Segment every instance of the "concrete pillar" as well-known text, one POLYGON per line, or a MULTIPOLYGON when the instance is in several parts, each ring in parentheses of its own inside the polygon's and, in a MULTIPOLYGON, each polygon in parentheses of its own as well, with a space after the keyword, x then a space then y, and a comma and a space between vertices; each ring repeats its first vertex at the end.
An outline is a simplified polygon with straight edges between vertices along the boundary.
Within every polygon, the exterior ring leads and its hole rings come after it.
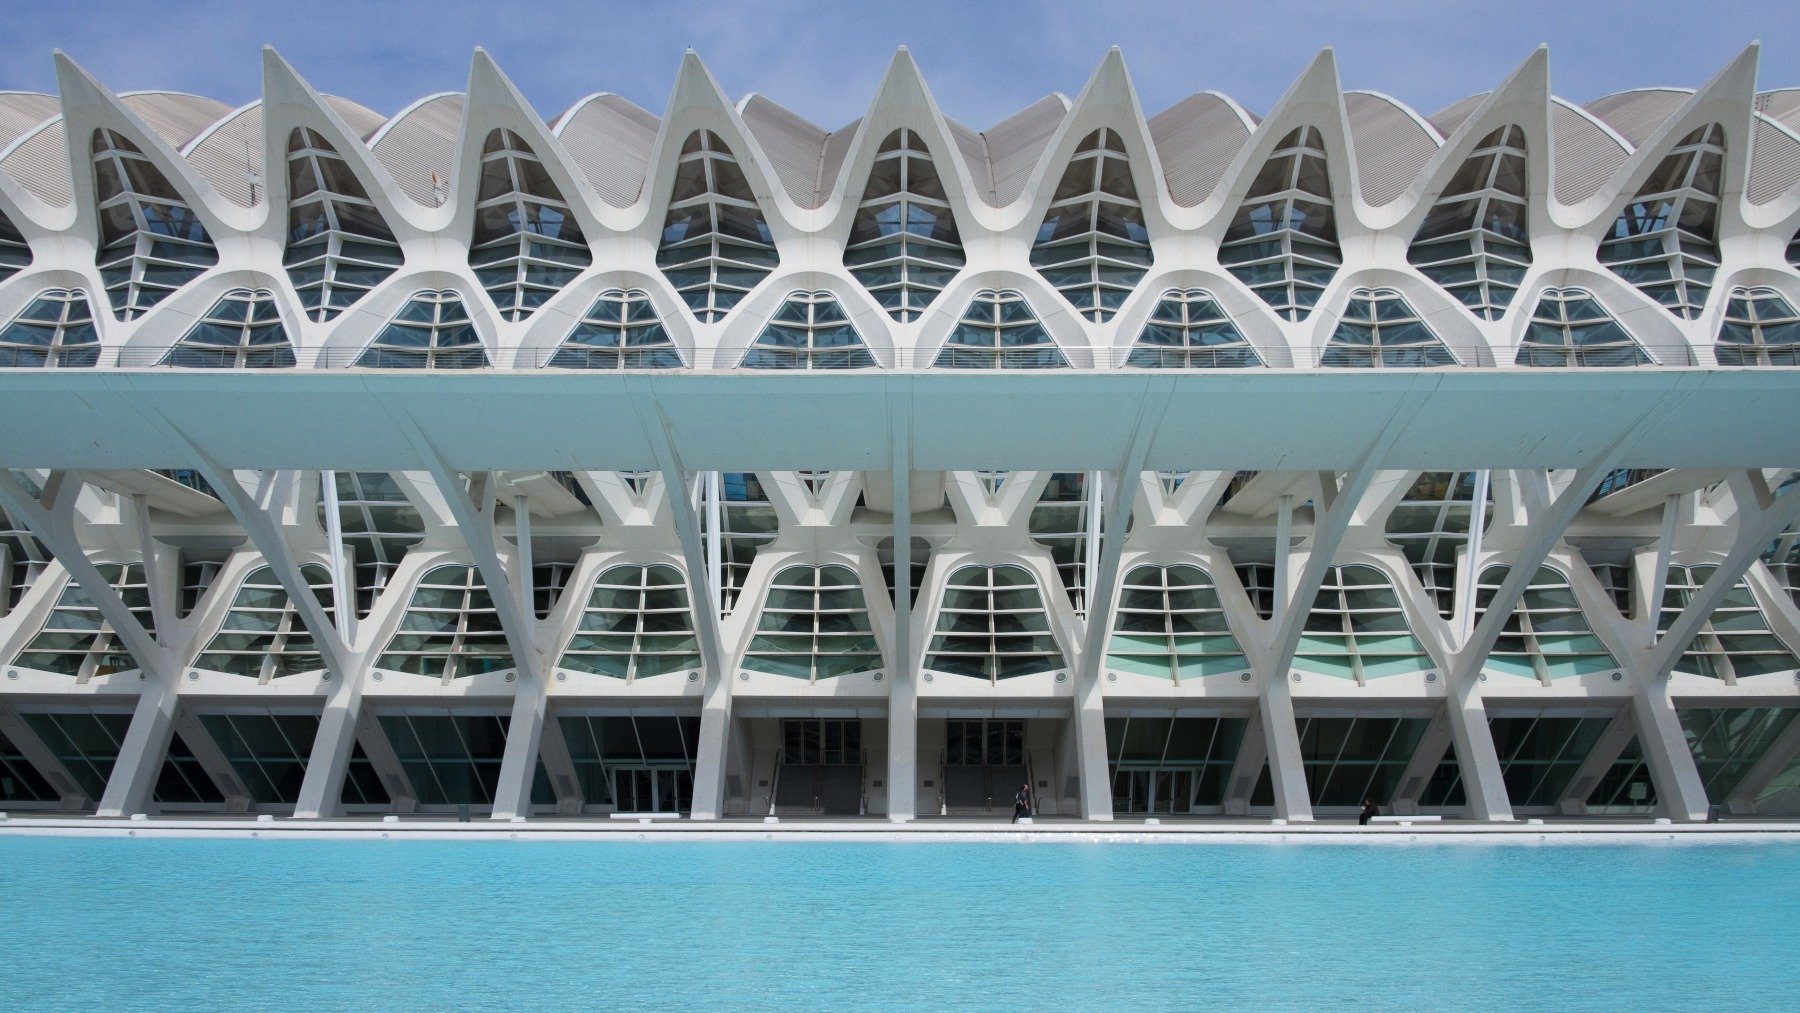
POLYGON ((1227 786, 1222 806, 1225 815, 1241 816, 1247 815, 1255 787, 1267 762, 1267 744, 1259 706, 1247 719, 1239 750, 1227 779, 1227 786))
POLYGON ((507 732, 507 737, 491 818, 498 820, 522 820, 530 815, 532 791, 548 707, 546 692, 538 677, 521 671, 517 680, 507 732))
POLYGON ((147 671, 145 684, 99 805, 97 815, 105 817, 121 817, 149 812, 156 780, 166 759, 173 729, 173 720, 179 701, 172 679, 147 671))
POLYGON ((1074 708, 1074 734, 1080 782, 1080 813, 1082 820, 1109 821, 1113 818, 1110 774, 1107 756, 1104 704, 1098 679, 1078 688, 1074 708))
POLYGON ((1695 822, 1704 821, 1708 814, 1708 799, 1676 710, 1664 684, 1641 685, 1631 702, 1640 745, 1657 791, 1659 811, 1674 820, 1695 822))
POLYGON ((360 742, 374 770, 389 794, 392 810, 397 813, 411 813, 417 809, 418 793, 374 712, 365 705, 357 722, 356 742, 360 742))
POLYGON ((580 780, 560 724, 553 715, 547 714, 542 726, 539 755, 557 798, 557 813, 561 815, 580 815, 585 802, 580 780))
POLYGON ((362 712, 361 679, 367 674, 364 666, 359 665, 336 681, 324 705, 293 816, 300 819, 330 818, 339 815, 344 782, 357 739, 357 729, 362 712))
POLYGON ((1395 815, 1416 815, 1418 800, 1453 743, 1447 708, 1432 717, 1399 780, 1400 788, 1390 802, 1395 815))
POLYGON ((207 776, 211 778, 224 796, 224 811, 238 813, 247 812, 253 801, 247 786, 210 733, 191 710, 179 708, 174 719, 174 732, 179 735, 207 776))
POLYGON ((1305 775, 1304 764, 1293 708, 1285 673, 1269 673, 1265 676, 1259 711, 1274 799, 1275 817, 1292 822, 1311 822, 1314 818, 1305 775))
POLYGON ((1458 679, 1447 689, 1446 714, 1465 793, 1468 818, 1488 822, 1512 822, 1514 816, 1484 705, 1474 680, 1458 679))
POLYGON ((920 779, 918 768, 918 699, 913 644, 913 616, 911 592, 911 472, 909 420, 898 409, 891 411, 890 448, 892 459, 894 568, 894 633, 889 667, 888 734, 886 765, 887 819, 899 824, 915 818, 920 779))
POLYGON ((1557 803, 1557 810, 1561 815, 1575 816, 1586 815, 1586 803, 1601 778, 1637 734, 1630 707, 1624 707, 1615 715, 1570 779, 1557 803))

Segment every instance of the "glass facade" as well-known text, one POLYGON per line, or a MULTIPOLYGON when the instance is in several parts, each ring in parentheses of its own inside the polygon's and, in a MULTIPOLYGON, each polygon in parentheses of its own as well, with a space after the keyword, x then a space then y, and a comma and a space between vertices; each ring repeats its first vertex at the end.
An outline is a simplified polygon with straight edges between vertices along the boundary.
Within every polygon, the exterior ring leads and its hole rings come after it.
POLYGON ((576 631, 556 664, 560 668, 628 680, 699 669, 701 664, 686 581, 678 569, 666 564, 629 564, 611 567, 598 575, 576 631))
POLYGON ((95 130, 91 145, 99 224, 99 242, 95 261, 117 317, 122 320, 134 320, 218 262, 218 255, 207 229, 179 192, 136 145, 114 130, 95 130))
POLYGON ((283 260, 308 318, 322 323, 332 320, 396 271, 403 261, 400 244, 346 160, 316 131, 299 127, 289 134, 287 161, 289 191, 288 230, 283 260))
MULTIPOLYGON (((1033 541, 1049 550, 1072 608, 1077 615, 1085 615, 1087 604, 1087 566, 1090 512, 1093 508, 1085 472, 1061 472, 1052 474, 1029 517, 1028 526, 1033 541)), ((997 480, 989 496, 1000 488, 997 480)))
MULTIPOLYGON (((42 627, 11 662, 22 668, 84 678, 132 670, 139 667, 85 590, 70 578, 42 627)), ((154 634, 155 626, 143 564, 98 564, 99 575, 116 589, 129 610, 146 631, 154 634)))
MULTIPOLYGON (((1428 719, 1415 717, 1359 716, 1351 717, 1303 717, 1298 720, 1298 734, 1310 803, 1320 809, 1355 810, 1367 799, 1381 806, 1388 806, 1404 786, 1400 781, 1428 726, 1428 719)), ((1271 805, 1274 799, 1267 769, 1252 796, 1252 805, 1271 805)))
POLYGON ((1049 283, 1064 295, 1084 318, 1097 322, 1109 321, 1152 264, 1152 254, 1142 206, 1131 175, 1129 159, 1119 133, 1105 127, 1088 134, 1078 144, 1055 191, 1032 248, 1030 262, 1049 283))
POLYGON ((193 368, 281 368, 295 366, 296 359, 272 291, 241 289, 228 290, 162 359, 163 365, 193 368))
POLYGON ((1391 289, 1359 289, 1351 294, 1342 316, 1322 352, 1320 365, 1328 367, 1409 368, 1451 366, 1458 364, 1455 356, 1398 291, 1391 289))
MULTIPOLYGON (((194 667, 267 681, 288 675, 323 670, 324 664, 316 644, 299 617, 298 611, 269 566, 263 566, 246 575, 219 630, 194 662, 194 667)), ((320 564, 302 564, 300 572, 327 616, 335 622, 330 572, 320 564)))
POLYGON ((1218 717, 1159 717, 1135 716, 1106 718, 1107 753, 1112 782, 1112 801, 1115 814, 1176 814, 1223 805, 1229 775, 1241 745, 1247 722, 1242 718, 1218 717))
POLYGON ((758 550, 774 541, 779 525, 775 510, 755 473, 747 472, 725 472, 720 475, 720 517, 719 558, 715 564, 709 557, 709 565, 717 565, 720 576, 719 585, 722 614, 728 614, 734 609, 758 550))
POLYGON ((417 292, 375 337, 354 364, 362 368, 410 368, 465 369, 483 368, 490 365, 486 350, 459 294, 452 290, 417 292))
POLYGON ((1718 212, 1723 175, 1724 135, 1721 126, 1715 124, 1690 132, 1658 164, 1634 198, 1627 203, 1599 246, 1599 259, 1621 277, 1683 319, 1694 319, 1700 314, 1720 262, 1718 242, 1718 212))
POLYGON ((1250 670, 1250 665, 1229 626, 1213 580, 1204 570, 1189 564, 1162 565, 1148 564, 1135 567, 1124 576, 1105 664, 1113 670, 1179 681, 1183 679, 1250 670))
POLYGON ((1721 365, 1746 366, 1800 366, 1800 313, 1776 290, 1766 287, 1734 289, 1727 303, 1726 313, 1714 346, 1715 359, 1721 365))
POLYGON ((585 805, 612 806, 619 812, 685 813, 691 806, 693 765, 698 750, 699 716, 619 715, 594 716, 562 715, 557 718, 574 765, 585 805))
POLYGON ((1058 670, 1067 666, 1052 634, 1041 589, 1035 576, 1021 566, 962 566, 950 575, 923 667, 932 671, 993 681, 1058 670))
POLYGON ((1313 127, 1302 127, 1284 136, 1254 179, 1225 236, 1218 256, 1227 269, 1289 321, 1305 320, 1341 264, 1328 164, 1321 132, 1313 127))
POLYGON ((1508 308, 1532 262, 1527 205, 1526 137, 1523 129, 1515 125, 1496 129, 1482 138, 1455 173, 1421 224, 1408 251, 1409 262, 1456 297, 1476 315, 1488 320, 1498 320, 1508 308))
POLYGON ((431 569, 422 576, 400 625, 375 663, 376 668, 442 678, 446 680, 514 668, 514 661, 489 592, 475 566, 447 565, 431 569))
MULTIPOLYGON (((493 805, 504 755, 509 719, 505 714, 430 713, 422 711, 379 715, 379 724, 390 743, 421 807, 469 806, 473 809, 490 809, 493 805)), ((532 804, 554 804, 555 799, 540 763, 534 778, 532 804)))
POLYGON ((777 310, 773 317, 744 354, 741 367, 751 369, 853 369, 874 367, 876 363, 859 333, 835 297, 828 291, 793 292, 777 310))
POLYGON ((739 163, 722 139, 710 131, 696 131, 688 137, 682 149, 657 255, 657 264, 699 320, 708 323, 720 321, 744 296, 778 266, 779 259, 771 231, 739 163))
POLYGON ((977 369, 982 368, 1066 368, 1069 363, 1023 295, 1015 291, 984 290, 974 297, 935 358, 933 366, 937 368, 977 369))
POLYGON ((54 803, 60 801, 60 795, 12 741, 0 732, 0 802, 12 804, 23 803, 54 803))
POLYGON ((1533 313, 1513 364, 1530 367, 1635 366, 1652 362, 1649 355, 1592 294, 1584 290, 1551 288, 1544 291, 1533 313))
POLYGON ((578 221, 572 216, 569 205, 542 162, 526 142, 511 130, 495 129, 486 138, 481 159, 481 172, 469 258, 470 265, 506 320, 517 321, 527 317, 592 263, 592 255, 578 221))
POLYGON ((815 682, 837 676, 875 671, 884 667, 882 655, 872 630, 862 587, 855 570, 836 564, 823 566, 802 565, 786 567, 776 574, 759 615, 756 631, 741 663, 745 669, 815 682))
MULTIPOLYGON (((424 519, 391 475, 381 472, 334 472, 339 507, 340 525, 345 545, 351 552, 355 573, 357 614, 365 618, 407 550, 423 539, 424 519)), ((324 491, 321 487, 317 518, 322 528, 326 523, 324 491)))
POLYGON ((0 282, 11 277, 32 264, 32 253, 28 242, 7 214, 0 213, 0 282))
MULTIPOLYGON (((1800 661, 1773 631, 1747 582, 1740 580, 1731 589, 1688 645, 1675 667, 1675 671, 1721 680, 1729 684, 1754 676, 1800 670, 1800 661)), ((1670 566, 1658 623, 1658 633, 1666 632, 1717 568, 1710 565, 1686 566, 1670 566)))
POLYGON ((906 323, 917 319, 963 266, 965 259, 955 216, 927 146, 915 132, 903 128, 888 135, 879 148, 843 254, 845 266, 895 320, 906 323))
MULTIPOLYGON (((1534 574, 1483 666, 1485 671, 1535 679, 1549 686, 1555 679, 1618 669, 1618 662, 1592 631, 1567 578, 1555 568, 1543 566, 1534 574)), ((1507 576, 1509 567, 1495 565, 1482 571, 1476 591, 1475 622, 1480 622, 1507 576)))
POLYGON ((1310 611, 1293 660, 1294 669, 1329 677, 1355 680, 1359 684, 1386 676, 1424 672, 1436 668, 1423 646, 1413 635, 1396 590, 1386 576, 1373 567, 1355 564, 1330 567, 1310 611))
POLYGON ((95 366, 99 361, 100 345, 87 296, 79 290, 45 289, 0 331, 0 368, 95 366))
POLYGON ((1263 359, 1208 291, 1199 289, 1167 291, 1155 307, 1131 349, 1124 365, 1137 368, 1235 368, 1263 366, 1263 359))
POLYGON ((548 362, 550 367, 590 369, 653 369, 676 368, 685 365, 681 354, 668 334, 648 295, 643 290, 612 290, 602 292, 566 337, 548 362))
MULTIPOLYGON (((1386 530, 1388 540, 1400 548, 1442 617, 1451 617, 1454 605, 1459 550, 1469 543, 1477 477, 1476 472, 1423 472, 1389 514, 1386 530)), ((1492 516, 1492 489, 1483 504, 1482 526, 1484 531, 1492 516)))
POLYGON ((1680 709, 1679 718, 1710 803, 1723 805, 1738 788, 1744 777, 1794 721, 1800 710, 1775 707, 1696 707, 1680 709))
POLYGON ((4 510, 0 510, 0 616, 4 616, 19 604, 32 582, 50 559, 50 554, 38 539, 21 524, 13 523, 4 510))

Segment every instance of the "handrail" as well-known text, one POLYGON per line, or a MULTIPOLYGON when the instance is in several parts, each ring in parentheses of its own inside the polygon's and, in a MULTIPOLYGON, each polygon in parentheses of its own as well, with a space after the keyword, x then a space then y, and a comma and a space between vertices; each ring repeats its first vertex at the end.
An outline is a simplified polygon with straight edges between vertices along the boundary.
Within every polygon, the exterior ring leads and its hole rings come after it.
POLYGON ((860 800, 859 815, 866 816, 868 812, 867 767, 867 752, 859 749, 859 790, 860 800))
POLYGON ((783 757, 778 751, 771 779, 768 797, 768 808, 767 815, 774 816, 775 812, 779 781, 783 765, 783 757))
POLYGON ((940 749, 940 758, 938 783, 940 798, 940 816, 947 816, 947 788, 945 780, 947 773, 947 751, 940 749))
POLYGON ((1028 799, 1029 803, 1028 816, 1032 818, 1036 818, 1038 807, 1037 784, 1035 777, 1031 752, 1027 749, 1024 754, 1026 770, 1026 783, 1028 787, 1028 799))

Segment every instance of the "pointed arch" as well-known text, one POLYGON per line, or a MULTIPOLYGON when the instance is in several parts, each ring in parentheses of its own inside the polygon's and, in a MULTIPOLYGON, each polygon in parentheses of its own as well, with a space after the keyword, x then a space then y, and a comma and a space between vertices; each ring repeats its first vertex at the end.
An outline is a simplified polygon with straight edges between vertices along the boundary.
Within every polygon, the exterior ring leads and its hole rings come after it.
POLYGON ((701 663, 687 581, 675 566, 660 563, 615 565, 597 575, 575 633, 556 662, 558 668, 627 680, 700 669, 701 663))
POLYGON ((245 369, 288 368, 296 365, 296 358, 272 290, 237 288, 226 292, 169 350, 160 365, 190 368, 232 368, 245 369))
POLYGON ((1498 128, 1483 137, 1455 173, 1419 227, 1408 250, 1408 260, 1425 275, 1451 293, 1474 314, 1492 321, 1505 313, 1532 262, 1529 228, 1526 133, 1518 124, 1498 128))
POLYGON ((89 367, 99 363, 100 344, 87 294, 77 289, 50 288, 38 293, 0 332, 0 367, 89 367))
POLYGON ((1770 287, 1739 288, 1731 292, 1714 347, 1715 360, 1721 365, 1753 366, 1800 365, 1800 315, 1780 292, 1770 287))
POLYGON ((116 315, 121 320, 134 320, 219 261, 216 246, 199 216, 143 151, 119 131, 101 127, 93 132, 90 146, 100 232, 95 260, 116 315))
POLYGON ((453 290, 427 291, 416 292, 382 330, 378 332, 355 362, 358 368, 398 368, 463 369, 484 368, 490 365, 486 350, 459 293, 453 290))
POLYGON ((779 266, 779 257, 768 221, 735 155, 721 138, 709 129, 692 132, 681 149, 657 254, 657 264, 699 320, 708 323, 720 321, 753 288, 779 266))
POLYGON ((1162 295, 1133 344, 1125 362, 1127 368, 1238 368, 1263 366, 1267 364, 1209 291, 1202 289, 1171 289, 1162 295))
POLYGON ((342 155, 315 129, 297 126, 290 132, 287 145, 288 225, 283 261, 308 319, 327 323, 399 269, 404 259, 399 242, 379 209, 342 155))
POLYGON ((1385 676, 1422 673, 1436 667, 1424 647, 1414 635, 1395 587, 1382 571, 1365 564, 1331 565, 1313 602, 1293 660, 1293 668, 1332 678, 1352 679, 1359 684, 1385 676))
POLYGON ((1513 364, 1532 367, 1601 367, 1642 365, 1652 361, 1647 352, 1592 293, 1580 288, 1547 288, 1541 294, 1522 339, 1513 364))
POLYGON ((527 317, 592 263, 592 254, 581 226, 540 158, 518 134, 508 129, 493 129, 483 144, 469 263, 505 319, 517 322, 527 317))
POLYGON ((514 668, 515 663, 489 590, 475 565, 451 564, 434 567, 421 576, 399 626, 384 647, 374 666, 386 670, 450 679, 514 668))
POLYGON ((1343 314, 1321 354, 1320 365, 1327 367, 1370 368, 1411 368, 1455 366, 1459 360, 1398 290, 1388 288, 1359 289, 1351 293, 1343 314))
POLYGON ((1288 321, 1305 320, 1342 262, 1324 138, 1318 127, 1306 126, 1289 131, 1278 143, 1257 174, 1233 218, 1219 251, 1220 262, 1288 321))
POLYGON ((1124 576, 1107 651, 1106 666, 1119 672, 1165 678, 1178 683, 1188 678, 1249 670, 1250 665, 1239 642, 1227 624, 1225 610, 1212 577, 1199 566, 1184 563, 1171 565, 1145 564, 1134 567, 1124 576))
POLYGON ((961 566, 948 578, 923 667, 932 671, 993 681, 1051 672, 1068 665, 1052 633, 1043 593, 1036 576, 1020 565, 973 565, 961 566))
POLYGON ((876 362, 859 332, 833 293, 822 291, 792 293, 745 352, 740 364, 743 369, 854 369, 875 367, 876 362))
POLYGON ((839 676, 877 671, 883 667, 883 657, 873 631, 860 579, 854 570, 842 564, 789 566, 776 573, 759 612, 756 630, 744 654, 742 666, 749 670, 817 682, 839 676))
POLYGON ((844 265, 894 320, 904 323, 918 319, 967 261, 950 198, 926 144, 914 130, 903 128, 891 132, 879 146, 844 251, 844 265))
MULTIPOLYGON (((245 576, 220 627, 194 662, 194 667, 267 681, 289 675, 324 670, 322 655, 300 619, 298 610, 269 565, 262 565, 245 576)), ((336 622, 329 569, 315 562, 300 565, 300 574, 329 619, 336 622)))
POLYGON ((680 351, 668 333, 648 294, 640 289, 608 289, 598 295, 549 360, 548 365, 557 368, 602 369, 656 369, 679 368, 685 365, 680 351))
POLYGON ((1108 127, 1091 131, 1077 144, 1036 234, 1030 257, 1033 267, 1087 319, 1101 323, 1109 321, 1152 265, 1152 254, 1143 206, 1132 179, 1129 157, 1119 133, 1108 127))
POLYGON ((932 364, 934 368, 986 368, 1009 369, 1064 368, 1069 366, 1068 360, 1042 323, 1024 295, 1015 290, 986 289, 976 293, 945 340, 932 364))
POLYGON ((1720 262, 1718 228, 1725 156, 1725 134, 1716 122, 1687 133, 1657 165, 1631 201, 1627 203, 1600 244, 1598 258, 1614 272, 1679 317, 1692 320, 1700 314, 1720 262))

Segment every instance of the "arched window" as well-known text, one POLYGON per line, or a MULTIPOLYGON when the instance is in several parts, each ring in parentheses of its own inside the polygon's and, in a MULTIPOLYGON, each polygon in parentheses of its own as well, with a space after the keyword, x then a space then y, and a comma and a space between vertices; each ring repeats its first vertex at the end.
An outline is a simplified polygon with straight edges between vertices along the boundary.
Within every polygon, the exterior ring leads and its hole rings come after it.
POLYGON ((882 669, 883 659, 873 634, 861 584, 854 570, 842 565, 812 566, 790 566, 777 573, 764 602, 755 634, 741 663, 745 669, 814 681, 882 669))
POLYGON ((1209 292, 1199 289, 1167 291, 1157 304, 1135 342, 1125 364, 1131 368, 1234 368, 1263 366, 1262 358, 1209 292))
POLYGON ((32 253, 29 244, 9 217, 0 212, 0 281, 9 278, 32 263, 32 253))
POLYGON ((1526 136, 1517 125, 1496 129, 1482 138, 1446 186, 1421 225, 1408 250, 1408 260, 1480 316, 1491 321, 1503 315, 1532 261, 1527 209, 1526 162, 1526 136))
POLYGON ((1385 289, 1359 289, 1351 294, 1342 317, 1322 352, 1320 364, 1327 367, 1371 368, 1411 368, 1453 366, 1458 362, 1449 349, 1397 290, 1385 289))
MULTIPOLYGON (((1427 593, 1431 595, 1441 616, 1448 618, 1453 612, 1458 549, 1469 543, 1476 482, 1475 472, 1423 472, 1389 515, 1386 530, 1388 540, 1402 550, 1427 593)), ((1492 492, 1484 503, 1481 526, 1485 529, 1492 510, 1492 492)))
POLYGON ((459 295, 453 290, 417 292, 390 322, 375 337, 356 361, 356 366, 366 368, 470 369, 487 367, 489 362, 485 349, 459 295))
POLYGON ((1169 678, 1173 680, 1248 670, 1250 666, 1228 624, 1212 578, 1196 565, 1140 565, 1126 574, 1120 594, 1106 661, 1109 668, 1127 673, 1169 678))
MULTIPOLYGON (((365 617, 370 613, 375 596, 386 587, 387 581, 407 551, 423 539, 423 518, 390 474, 382 472, 334 472, 342 536, 354 562, 357 615, 365 617)), ((322 528, 326 524, 324 489, 321 485, 317 517, 322 528)))
POLYGON ((943 597, 924 667, 933 671, 994 681, 1054 671, 1067 666, 1052 634, 1041 590, 1035 576, 1021 566, 962 566, 951 575, 943 597))
POLYGON ((700 669, 701 663, 693 625, 694 621, 685 579, 677 568, 664 564, 642 565, 632 564, 611 567, 599 575, 575 633, 556 665, 560 668, 629 680, 700 669))
POLYGON ((1297 669, 1325 676, 1355 680, 1359 685, 1379 677, 1425 672, 1435 667, 1421 643, 1412 633, 1399 597, 1389 579, 1373 566, 1354 564, 1330 567, 1311 608, 1292 665, 1297 669))
MULTIPOLYGON (((1482 667, 1487 671, 1535 679, 1548 686, 1555 679, 1617 669, 1617 661, 1593 634, 1567 577, 1546 565, 1536 571, 1482 667)), ((1475 616, 1476 623, 1485 615, 1511 568, 1493 565, 1482 572, 1476 589, 1475 616)))
MULTIPOLYGON (((244 579, 219 630, 193 664, 196 668, 267 680, 325 668, 317 645, 303 623, 297 609, 271 568, 263 565, 244 579)), ((330 571, 320 564, 304 564, 299 568, 302 576, 328 617, 335 622, 330 571)))
POLYGON ((39 294, 11 321, 0 331, 0 367, 82 367, 97 365, 100 347, 87 296, 79 290, 47 289, 39 294))
POLYGON ((1718 364, 1746 366, 1800 365, 1800 315, 1782 295, 1771 287, 1737 288, 1731 294, 1724 319, 1715 343, 1715 357, 1718 364))
POLYGON ((317 131, 298 127, 289 134, 287 161, 289 190, 288 233, 283 260, 307 316, 322 323, 331 320, 396 271, 403 261, 400 244, 346 161, 317 131))
POLYGON ((529 144, 512 131, 496 129, 488 134, 481 159, 481 175, 469 258, 472 269, 507 320, 523 320, 592 263, 592 255, 578 221, 570 214, 570 206, 529 144))
POLYGON ((876 363, 859 333, 834 296, 826 291, 792 293, 746 351, 741 363, 744 369, 849 369, 874 367, 876 363))
POLYGON ((1772 540, 1761 556, 1779 585, 1785 590, 1800 608, 1800 522, 1791 525, 1772 540))
MULTIPOLYGON (((1674 670, 1720 680, 1729 685, 1753 676, 1800 670, 1800 661, 1772 630, 1748 583, 1739 579, 1689 643, 1674 670)), ((1666 632, 1717 568, 1712 565, 1680 566, 1669 566, 1658 627, 1659 633, 1666 632)))
POLYGON ((375 668, 448 679, 514 668, 515 664, 490 593, 475 566, 447 565, 433 568, 422 576, 399 627, 376 662, 375 668))
POLYGON ((296 361, 272 291, 241 289, 230 290, 172 347, 162 360, 162 365, 195 368, 282 368, 295 366, 296 361))
POLYGON ((917 319, 966 262, 960 236, 942 181, 922 140, 910 129, 892 131, 879 147, 845 250, 844 265, 895 320, 905 323, 917 319))
POLYGON ((1580 289, 1552 289, 1544 291, 1533 313, 1515 359, 1515 365, 1532 367, 1631 366, 1646 364, 1652 361, 1645 351, 1592 294, 1580 289))
POLYGON ((1598 258, 1620 276, 1680 317, 1691 319, 1699 316, 1720 261, 1717 232, 1725 138, 1721 126, 1714 124, 1689 133, 1659 163, 1633 199, 1627 203, 1600 244, 1598 258))
MULTIPOLYGON (((66 584, 56 604, 39 631, 11 663, 19 667, 84 678, 135 669, 139 667, 86 592, 72 577, 66 584)), ((98 564, 102 578, 116 589, 130 612, 153 635, 155 626, 143 564, 124 564, 98 564)))
POLYGON ((550 367, 588 369, 652 369, 677 368, 684 365, 681 354, 668 334, 647 294, 642 291, 613 289, 601 293, 564 340, 548 363, 550 367))
POLYGON ((1142 207, 1131 175, 1129 159, 1118 132, 1105 128, 1089 133, 1075 149, 1037 233, 1031 254, 1032 265, 1087 318, 1100 323, 1109 320, 1149 268, 1153 260, 1142 207))
POLYGON ((21 524, 13 523, 4 511, 0 509, 0 616, 4 616, 17 606, 35 578, 49 560, 50 555, 39 540, 21 524))
POLYGON ((92 149, 100 234, 96 263, 117 316, 122 320, 133 320, 218 262, 213 241, 195 212, 142 151, 118 132, 103 129, 94 131, 92 149))
POLYGON ((1060 349, 1043 326, 1023 295, 1015 291, 984 290, 975 295, 933 362, 935 368, 1061 368, 1069 365, 1060 349))
POLYGON ((657 255, 657 264, 701 322, 720 321, 744 296, 778 266, 779 259, 770 228, 743 171, 724 141, 710 131, 696 131, 687 138, 681 153, 657 255))
POLYGON ((1291 322, 1305 319, 1341 263, 1327 160, 1320 130, 1304 126, 1283 137, 1252 183, 1227 232, 1218 257, 1228 270, 1291 322))

